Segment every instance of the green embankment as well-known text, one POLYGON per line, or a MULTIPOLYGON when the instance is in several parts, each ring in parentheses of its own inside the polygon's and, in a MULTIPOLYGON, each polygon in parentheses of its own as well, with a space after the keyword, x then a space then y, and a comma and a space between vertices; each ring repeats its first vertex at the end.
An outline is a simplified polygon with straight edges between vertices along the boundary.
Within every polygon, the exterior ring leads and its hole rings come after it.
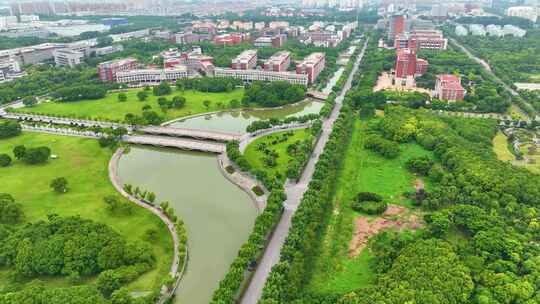
MULTIPOLYGON (((0 153, 6 153, 13 157, 12 150, 16 145, 23 145, 27 147, 48 146, 57 159, 50 159, 47 163, 40 165, 28 165, 14 159, 12 165, 6 168, 0 168, 0 174, 2 181, 0 192, 11 194, 17 202, 22 203, 26 222, 33 222, 44 219, 49 214, 55 213, 62 216, 71 216, 76 215, 109 225, 129 241, 142 241, 146 230, 153 228, 158 231, 158 237, 152 244, 153 249, 156 256, 157 264, 153 270, 143 275, 129 285, 129 289, 135 291, 148 290, 153 287, 158 286, 169 271, 173 253, 173 247, 172 240, 165 225, 160 219, 145 209, 134 205, 132 215, 112 216, 107 210, 102 198, 108 195, 119 195, 114 188, 109 180, 108 171, 108 163, 112 154, 112 150, 100 148, 96 140, 35 133, 24 132, 22 135, 8 139, 0 140, 0 153), (69 192, 63 194, 56 194, 50 187, 51 180, 58 177, 65 177, 68 181, 69 192)), ((66 286, 70 284, 64 278, 43 278, 48 283, 55 286, 66 286)), ((1 269, 0 274, 0 288, 7 283, 7 269, 1 269)), ((93 281, 94 278, 89 278, 85 281, 93 281)))
POLYGON ((237 89, 231 92, 215 93, 209 93, 187 90, 183 92, 175 90, 169 95, 163 96, 170 101, 175 96, 181 96, 186 99, 186 103, 184 107, 180 109, 170 109, 165 113, 162 112, 157 102, 158 97, 152 95, 151 90, 146 100, 142 102, 138 100, 137 93, 143 89, 130 89, 125 92, 128 99, 122 103, 118 99, 118 93, 108 93, 106 97, 98 100, 86 100, 71 102, 47 102, 36 105, 32 107, 17 109, 18 112, 43 114, 53 116, 63 116, 77 118, 89 118, 101 120, 123 121, 127 113, 142 115, 142 106, 150 105, 154 111, 161 115, 167 120, 202 113, 216 111, 228 108, 231 100, 235 99, 240 102, 243 96, 244 89, 237 89), (204 99, 210 101, 209 107, 205 107, 203 103, 204 99))

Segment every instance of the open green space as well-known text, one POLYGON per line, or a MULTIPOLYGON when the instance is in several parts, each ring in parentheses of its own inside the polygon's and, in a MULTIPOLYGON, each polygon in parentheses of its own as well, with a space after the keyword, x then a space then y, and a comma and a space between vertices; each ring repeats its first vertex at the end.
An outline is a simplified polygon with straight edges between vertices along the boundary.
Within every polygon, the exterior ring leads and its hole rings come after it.
POLYGON ((149 92, 148 98, 144 101, 139 101, 136 94, 143 89, 130 89, 124 92, 127 96, 127 100, 122 102, 117 99, 120 92, 108 93, 105 98, 94 100, 86 100, 71 102, 48 102, 39 104, 32 107, 28 107, 17 109, 18 112, 39 114, 87 119, 93 119, 115 121, 123 121, 127 113, 142 115, 142 107, 148 105, 166 120, 202 113, 222 110, 230 107, 230 101, 234 99, 240 102, 242 100, 244 89, 236 89, 230 92, 210 93, 188 90, 183 91, 179 90, 175 90, 169 95, 163 96, 170 101, 175 96, 181 96, 185 98, 186 102, 185 106, 179 109, 168 109, 164 114, 161 110, 157 102, 158 97, 149 92), (204 104, 205 99, 211 102, 207 108, 204 104))
MULTIPOLYGON (((361 287, 369 286, 373 281, 375 275, 369 267, 371 257, 369 251, 365 249, 357 256, 351 259, 348 255, 348 248, 354 229, 354 220, 358 215, 350 206, 358 192, 373 192, 383 196, 388 203, 412 207, 412 202, 401 195, 406 191, 413 191, 416 177, 405 168, 406 161, 414 157, 427 156, 432 157, 432 153, 413 143, 400 144, 401 151, 396 159, 387 159, 376 153, 363 147, 363 142, 366 135, 367 123, 356 119, 350 143, 343 162, 334 197, 334 211, 323 237, 318 255, 315 259, 314 268, 308 287, 308 293, 346 293, 361 287)), ((429 188, 429 184, 426 180, 426 188, 429 188)))
POLYGON ((287 171, 295 159, 295 157, 288 152, 288 147, 292 144, 304 141, 312 138, 309 128, 289 131, 279 132, 261 137, 249 144, 244 153, 246 159, 254 169, 266 172, 268 176, 275 177, 283 182, 287 174, 287 171), (275 153, 275 163, 271 165, 268 162, 271 157, 265 151, 265 150, 271 154, 275 153))
MULTIPOLYGON (((50 159, 47 163, 39 165, 28 165, 16 160, 8 167, 0 169, 2 180, 0 192, 11 194, 18 203, 22 204, 26 223, 46 219, 47 214, 57 214, 61 216, 79 216, 109 225, 128 241, 144 241, 143 237, 148 229, 158 230, 157 236, 151 245, 157 260, 156 267, 127 286, 132 291, 148 290, 161 284, 162 280, 168 273, 173 253, 173 244, 167 229, 160 219, 143 208, 133 205, 132 215, 114 215, 107 211, 103 198, 108 195, 119 195, 111 184, 108 174, 108 163, 112 154, 111 150, 101 148, 96 140, 25 132, 19 136, 0 141, 0 153, 7 153, 13 157, 12 150, 16 145, 24 145, 28 147, 46 146, 50 148, 53 155, 57 155, 58 159, 50 159), (56 193, 50 187, 51 180, 58 177, 65 177, 68 181, 68 192, 63 194, 56 193)), ((50 286, 65 286, 70 285, 65 278, 43 278, 50 286)), ((0 288, 7 283, 7 269, 0 269, 0 288)), ((82 278, 91 283, 95 278, 82 278)))

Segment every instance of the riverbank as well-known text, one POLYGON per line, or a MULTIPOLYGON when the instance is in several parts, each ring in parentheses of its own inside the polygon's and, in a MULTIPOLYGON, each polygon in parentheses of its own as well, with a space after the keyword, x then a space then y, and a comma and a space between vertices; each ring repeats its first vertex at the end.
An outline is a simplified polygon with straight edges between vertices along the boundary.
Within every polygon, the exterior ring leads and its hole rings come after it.
MULTIPOLYGON (((182 265, 182 273, 178 274, 179 266, 180 248, 180 244, 175 224, 160 208, 152 206, 144 202, 125 191, 121 182, 118 176, 118 164, 120 159, 124 152, 124 148, 118 148, 111 158, 108 168, 109 172, 109 177, 117 192, 130 201, 143 208, 151 212, 158 217, 167 227, 173 241, 173 260, 170 269, 170 275, 176 278, 176 282, 171 292, 169 292, 160 299, 159 303, 164 303, 166 299, 172 297, 182 277, 186 265, 182 265)), ((186 257, 185 261, 187 261, 186 257)))

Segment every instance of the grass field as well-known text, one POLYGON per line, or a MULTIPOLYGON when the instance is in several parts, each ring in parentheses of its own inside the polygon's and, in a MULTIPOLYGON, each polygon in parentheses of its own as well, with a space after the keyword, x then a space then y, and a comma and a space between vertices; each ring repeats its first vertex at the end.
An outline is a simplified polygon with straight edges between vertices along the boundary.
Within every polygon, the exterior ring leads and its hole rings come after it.
POLYGON ((142 115, 142 107, 149 104, 155 112, 164 116, 165 120, 224 109, 229 107, 229 102, 234 99, 241 101, 244 89, 237 89, 231 92, 217 93, 207 93, 189 90, 184 92, 178 91, 173 91, 173 93, 164 97, 170 100, 175 96, 182 96, 186 98, 186 105, 181 109, 171 109, 164 113, 161 110, 157 102, 158 97, 154 96, 150 93, 146 101, 142 102, 138 100, 136 94, 143 89, 129 89, 126 93, 127 97, 127 101, 123 102, 118 101, 118 93, 109 93, 105 98, 96 100, 86 100, 66 103, 54 102, 48 102, 39 104, 32 107, 17 109, 18 112, 29 113, 34 113, 55 116, 64 116, 76 118, 88 118, 104 120, 123 121, 126 114, 130 113, 138 115, 142 115), (210 107, 206 108, 203 103, 204 99, 211 101, 210 107), (222 103, 221 108, 217 103, 222 103))
MULTIPOLYGON (((261 137, 249 144, 244 153, 247 161, 256 169, 266 171, 269 176, 278 176, 285 177, 288 168, 288 164, 294 159, 287 153, 287 147, 297 141, 302 141, 312 136, 309 132, 309 129, 300 129, 298 130, 280 132, 261 137), (277 152, 278 156, 276 161, 277 165, 274 167, 267 167, 264 163, 263 159, 265 155, 263 152, 258 150, 257 146, 261 144, 266 144, 269 149, 277 152), (288 137, 287 141, 272 144, 272 142, 283 136, 286 132, 292 132, 294 135, 288 137)), ((284 178, 280 178, 280 180, 285 180, 284 178)))
MULTIPOLYGON (((32 222, 46 218, 47 214, 55 213, 64 216, 79 215, 108 225, 125 237, 129 241, 140 241, 146 230, 153 227, 159 231, 159 238, 153 245, 154 252, 157 258, 157 264, 155 269, 145 274, 129 285, 130 290, 146 290, 158 285, 168 272, 173 254, 172 241, 165 225, 155 216, 142 208, 133 205, 134 211, 132 215, 126 216, 114 216, 106 211, 103 196, 117 194, 108 177, 108 163, 112 154, 111 150, 100 148, 96 140, 25 132, 21 135, 10 139, 0 140, 0 153, 9 153, 13 158, 12 151, 14 146, 23 144, 27 147, 46 146, 50 147, 53 154, 57 155, 59 159, 50 159, 47 163, 40 165, 27 165, 15 159, 10 167, 0 169, 0 174, 2 181, 0 192, 11 194, 23 207, 27 222, 32 222), (61 194, 54 193, 49 186, 52 179, 63 176, 68 179, 69 193, 61 194)), ((66 280, 59 278, 44 278, 50 285, 63 286, 67 284, 66 280)), ((6 282, 6 270, 0 270, 0 289, 6 282)))
MULTIPOLYGON (((370 257, 369 251, 364 249, 359 256, 352 258, 348 257, 348 246, 351 239, 354 227, 354 220, 359 214, 352 210, 350 205, 354 197, 358 192, 365 191, 378 193, 393 204, 411 206, 411 202, 405 199, 400 195, 405 191, 414 191, 414 181, 416 177, 405 168, 404 164, 409 158, 427 155, 431 156, 430 152, 425 150, 417 144, 402 144, 399 157, 390 160, 363 148, 363 143, 365 123, 358 120, 355 123, 350 144, 347 151, 340 174, 334 199, 334 211, 323 237, 319 254, 316 258, 315 265, 308 287, 308 293, 346 293, 361 287, 369 286, 373 281, 374 274, 369 267, 370 257)), ((426 187, 429 188, 429 182, 426 180, 426 187)))

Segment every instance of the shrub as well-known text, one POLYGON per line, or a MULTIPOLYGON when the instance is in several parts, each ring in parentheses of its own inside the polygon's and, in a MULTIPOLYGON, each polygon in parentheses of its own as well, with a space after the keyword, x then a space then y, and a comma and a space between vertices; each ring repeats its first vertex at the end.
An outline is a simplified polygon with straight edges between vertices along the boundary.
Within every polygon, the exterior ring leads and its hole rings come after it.
POLYGON ((383 200, 382 196, 379 195, 375 193, 369 192, 361 192, 357 194, 356 199, 357 202, 370 201, 372 201, 379 202, 383 200))
POLYGON ((46 162, 49 159, 51 152, 49 148, 44 146, 42 147, 30 148, 26 149, 26 151, 23 157, 23 161, 28 164, 38 164, 46 162))
POLYGON ((398 143, 383 138, 375 135, 371 135, 366 138, 364 145, 364 147, 380 154, 386 158, 394 158, 398 156, 400 151, 398 143))
POLYGON ((352 209, 358 212, 362 212, 371 215, 377 215, 381 214, 385 212, 387 208, 387 203, 382 201, 357 201, 352 203, 352 209))
POLYGON ((0 167, 6 167, 10 165, 12 161, 11 157, 7 154, 0 154, 0 167))
POLYGON ((421 156, 423 157, 418 157, 410 159, 406 162, 406 166, 410 171, 423 175, 427 175, 430 171, 434 163, 430 158, 426 156, 421 156))
POLYGON ((264 195, 264 192, 260 186, 257 185, 253 187, 252 190, 257 196, 261 196, 264 195))
POLYGON ((233 174, 235 171, 234 167, 229 165, 230 166, 225 167, 226 172, 230 174, 233 174))

